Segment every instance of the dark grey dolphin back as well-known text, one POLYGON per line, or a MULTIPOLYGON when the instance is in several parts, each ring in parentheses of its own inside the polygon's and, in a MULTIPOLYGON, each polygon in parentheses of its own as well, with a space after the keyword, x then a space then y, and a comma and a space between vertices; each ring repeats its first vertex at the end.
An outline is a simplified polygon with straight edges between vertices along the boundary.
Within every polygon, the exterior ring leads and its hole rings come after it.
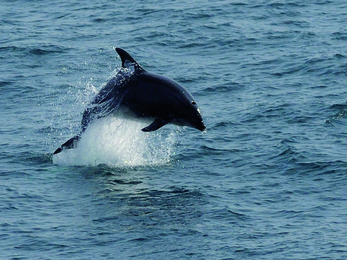
POLYGON ((127 93, 128 89, 126 85, 129 81, 132 74, 121 70, 117 74, 117 75, 108 82, 100 91, 94 98, 90 104, 86 109, 83 114, 81 124, 82 128, 82 132, 94 121, 99 118, 105 117, 117 111, 122 101, 125 94, 127 93))

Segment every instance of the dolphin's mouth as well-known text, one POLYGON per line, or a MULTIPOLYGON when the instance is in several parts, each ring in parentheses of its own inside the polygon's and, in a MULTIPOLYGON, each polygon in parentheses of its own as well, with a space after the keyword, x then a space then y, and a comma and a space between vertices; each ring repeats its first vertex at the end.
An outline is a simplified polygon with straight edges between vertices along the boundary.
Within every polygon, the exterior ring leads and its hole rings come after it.
POLYGON ((199 124, 195 126, 195 128, 201 131, 205 131, 206 129, 206 127, 203 122, 200 122, 199 124))
POLYGON ((206 129, 206 127, 203 121, 203 120, 192 119, 191 121, 190 119, 190 126, 201 131, 205 131, 206 129))
POLYGON ((205 126, 201 117, 191 118, 183 117, 181 118, 173 118, 170 120, 169 121, 173 124, 181 126, 186 126, 197 129, 197 130, 204 131, 206 130, 206 126, 205 126))

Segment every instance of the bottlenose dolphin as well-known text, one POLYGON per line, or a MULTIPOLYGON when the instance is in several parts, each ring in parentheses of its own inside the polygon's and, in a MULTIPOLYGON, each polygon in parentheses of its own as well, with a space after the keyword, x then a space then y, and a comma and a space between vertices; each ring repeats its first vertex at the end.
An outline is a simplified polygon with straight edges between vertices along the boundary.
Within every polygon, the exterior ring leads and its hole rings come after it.
POLYGON ((150 120, 151 123, 141 131, 147 132, 154 131, 169 123, 182 126, 187 126, 195 128, 203 132, 206 129, 197 104, 195 100, 189 92, 182 86, 176 82, 166 77, 149 72, 142 68, 127 52, 119 48, 115 48, 122 61, 122 67, 118 73, 106 84, 94 98, 83 114, 81 125, 82 128, 80 133, 70 139, 54 152, 55 155, 65 149, 75 148, 80 140, 82 133, 86 130, 89 125, 99 118, 111 116, 118 116, 134 120, 150 120))

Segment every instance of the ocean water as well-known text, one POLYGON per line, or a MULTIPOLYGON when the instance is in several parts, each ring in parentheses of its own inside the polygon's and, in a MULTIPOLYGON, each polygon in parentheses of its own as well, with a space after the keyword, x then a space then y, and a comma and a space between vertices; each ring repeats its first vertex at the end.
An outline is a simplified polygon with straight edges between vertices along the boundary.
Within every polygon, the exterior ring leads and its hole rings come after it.
POLYGON ((347 4, 343 0, 287 1, 137 1, 37 1, 15 0, 0 3, 0 166, 0 259, 347 259, 347 80, 347 4), (194 129, 168 125, 153 133, 141 133, 141 123, 114 118, 102 120, 87 131, 79 149, 51 156, 55 149, 78 132, 84 108, 101 87, 120 68, 121 62, 114 47, 125 48, 146 70, 170 77, 186 87, 198 101, 208 131, 202 133, 194 129))

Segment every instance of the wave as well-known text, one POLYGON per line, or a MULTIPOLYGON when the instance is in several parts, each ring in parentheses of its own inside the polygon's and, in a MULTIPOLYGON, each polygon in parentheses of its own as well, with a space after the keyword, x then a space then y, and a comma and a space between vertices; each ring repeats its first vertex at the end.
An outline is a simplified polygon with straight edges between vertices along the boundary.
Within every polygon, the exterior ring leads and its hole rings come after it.
POLYGON ((24 46, 17 46, 13 45, 0 47, 0 53, 10 53, 14 54, 27 55, 27 54, 37 56, 52 54, 56 54, 54 53, 61 54, 66 52, 71 49, 66 47, 55 45, 49 44, 51 45, 46 45, 28 46, 22 47, 24 46))

